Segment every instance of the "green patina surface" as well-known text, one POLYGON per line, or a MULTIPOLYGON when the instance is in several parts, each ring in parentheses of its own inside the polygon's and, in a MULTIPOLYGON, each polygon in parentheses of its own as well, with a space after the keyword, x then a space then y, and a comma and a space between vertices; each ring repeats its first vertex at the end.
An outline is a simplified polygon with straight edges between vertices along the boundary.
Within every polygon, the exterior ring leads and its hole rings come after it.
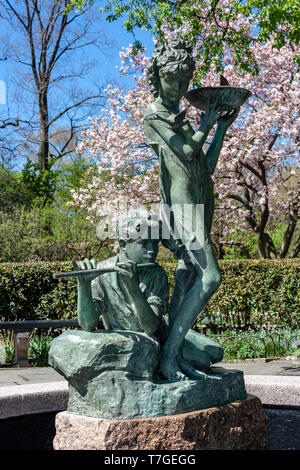
MULTIPOLYGON (((76 331, 67 331, 51 343, 50 358, 51 365, 69 381, 69 393, 68 412, 100 418, 126 419, 130 418, 172 415, 221 405, 246 398, 246 394, 242 372, 213 367, 208 372, 202 372, 202 378, 168 383, 159 380, 157 374, 159 359, 160 346, 158 341, 143 333, 122 330, 104 331, 100 330, 96 332, 76 331)), ((203 344, 203 348, 212 346, 203 344)))
POLYGON ((166 46, 157 46, 148 69, 148 76, 155 101, 148 106, 144 118, 144 128, 148 142, 159 157, 160 175, 161 211, 157 219, 144 208, 133 209, 119 218, 116 229, 121 252, 117 256, 98 263, 94 260, 85 260, 74 264, 78 285, 78 321, 84 331, 67 332, 53 342, 49 355, 50 364, 68 379, 70 386, 69 412, 91 416, 123 419, 133 417, 156 416, 183 412, 220 405, 246 397, 242 372, 212 368, 213 364, 222 360, 223 352, 218 344, 191 330, 193 323, 221 283, 220 271, 210 236, 214 207, 214 198, 212 177, 227 129, 237 116, 238 108, 223 113, 220 98, 207 104, 206 112, 202 116, 199 129, 194 131, 186 118, 186 112, 179 109, 180 100, 186 93, 194 71, 194 63, 190 48, 178 41, 166 46), (178 262, 174 292, 169 307, 167 302, 169 291, 166 273, 156 262, 159 240, 150 236, 156 224, 162 243, 172 251, 178 262), (202 150, 209 132, 217 122, 215 135, 206 153, 202 150), (199 233, 197 213, 199 205, 205 208, 199 233), (94 331, 101 314, 106 331, 94 331), (188 217, 182 215, 187 205, 192 209, 188 217), (175 207, 170 218, 165 208, 175 207), (162 236, 166 227, 169 234, 167 239, 162 236), (182 229, 178 238, 177 230, 180 225, 182 229))

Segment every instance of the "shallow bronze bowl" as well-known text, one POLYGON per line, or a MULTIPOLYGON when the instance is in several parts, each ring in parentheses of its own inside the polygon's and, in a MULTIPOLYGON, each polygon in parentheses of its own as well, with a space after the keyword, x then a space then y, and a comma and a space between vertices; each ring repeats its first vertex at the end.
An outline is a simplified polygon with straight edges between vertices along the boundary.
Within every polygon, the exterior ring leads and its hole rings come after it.
POLYGON ((246 102, 246 100, 250 97, 252 93, 248 90, 243 88, 238 87, 226 86, 219 86, 217 87, 203 87, 196 89, 191 90, 186 93, 185 98, 189 101, 191 105, 201 110, 206 110, 208 105, 216 103, 217 107, 218 107, 224 111, 231 111, 239 107, 246 102))

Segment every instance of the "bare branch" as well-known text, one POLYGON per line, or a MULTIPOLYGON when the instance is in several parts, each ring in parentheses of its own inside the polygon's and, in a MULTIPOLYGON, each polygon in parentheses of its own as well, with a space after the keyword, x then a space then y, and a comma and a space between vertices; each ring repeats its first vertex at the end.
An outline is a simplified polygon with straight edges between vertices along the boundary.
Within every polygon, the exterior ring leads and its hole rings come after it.
POLYGON ((10 126, 18 127, 19 125, 19 121, 17 118, 15 121, 11 121, 5 122, 7 120, 2 121, 2 124, 0 124, 0 128, 2 129, 7 127, 10 126))
POLYGON ((48 127, 49 127, 56 121, 70 110, 79 106, 91 99, 99 98, 102 96, 96 95, 94 96, 92 96, 85 98, 78 102, 73 104, 70 106, 66 108, 55 117, 48 123, 48 127))

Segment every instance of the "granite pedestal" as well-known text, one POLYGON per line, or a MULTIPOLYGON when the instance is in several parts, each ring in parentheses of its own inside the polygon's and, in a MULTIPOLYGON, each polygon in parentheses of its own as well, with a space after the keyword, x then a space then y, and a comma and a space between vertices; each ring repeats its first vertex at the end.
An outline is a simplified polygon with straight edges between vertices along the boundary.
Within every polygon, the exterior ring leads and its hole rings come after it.
POLYGON ((226 405, 180 414, 148 418, 127 419, 123 420, 94 418, 65 412, 58 413, 56 417, 56 433, 53 443, 55 450, 255 450, 264 449, 266 441, 266 419, 260 399, 249 394, 247 399, 233 402, 226 405))

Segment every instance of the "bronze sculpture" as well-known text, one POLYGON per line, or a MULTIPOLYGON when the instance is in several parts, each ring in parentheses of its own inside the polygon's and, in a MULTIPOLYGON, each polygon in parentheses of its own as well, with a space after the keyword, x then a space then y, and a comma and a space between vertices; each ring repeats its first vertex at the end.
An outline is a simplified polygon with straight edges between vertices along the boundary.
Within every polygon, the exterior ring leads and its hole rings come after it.
POLYGON ((165 242, 179 259, 175 287, 170 309, 169 336, 161 351, 160 367, 162 374, 170 380, 182 378, 182 373, 195 378, 199 377, 199 373, 182 359, 180 353, 181 345, 188 330, 208 301, 221 284, 221 275, 210 236, 214 207, 214 197, 212 175, 216 166, 226 131, 238 114, 239 109, 234 109, 221 116, 222 105, 216 101, 207 104, 207 111, 202 115, 199 129, 195 132, 185 117, 185 111, 180 112, 179 108, 180 100, 187 92, 195 67, 191 48, 178 40, 168 45, 157 46, 147 71, 151 89, 156 99, 148 107, 144 116, 144 128, 148 142, 159 157, 160 167, 160 190, 162 202, 169 207, 177 204, 183 208, 187 205, 192 207, 192 216, 195 220, 196 205, 204 205, 203 238, 202 246, 197 249, 190 249, 197 235, 195 221, 191 221, 189 231, 183 227, 182 240, 178 240, 174 236, 176 221, 176 213, 171 228, 171 240, 165 242), (216 122, 217 130, 206 154, 202 150, 209 132, 216 122))
POLYGON ((246 397, 243 375, 240 371, 230 371, 210 366, 222 360, 223 349, 213 341, 191 329, 198 315, 221 284, 221 274, 210 236, 214 207, 214 193, 212 175, 217 163, 227 129, 238 115, 239 107, 249 96, 248 90, 225 86, 214 89, 200 89, 187 92, 195 67, 191 48, 180 41, 174 41, 168 45, 157 46, 148 69, 148 76, 155 99, 148 107, 144 116, 144 128, 148 143, 158 155, 160 164, 160 176, 161 210, 158 218, 144 208, 133 209, 120 217, 117 228, 120 250, 119 255, 99 263, 88 259, 74 264, 75 272, 59 274, 55 277, 76 276, 78 281, 78 319, 83 331, 66 332, 53 341, 49 355, 49 363, 68 379, 70 394, 68 412, 97 417, 123 418, 168 415, 224 404, 246 397), (159 239, 151 237, 151 226, 158 223, 161 242, 172 251, 178 262, 174 292, 168 309, 169 290, 166 273, 156 262, 159 239), (180 99, 184 96, 201 108, 205 95, 205 113, 201 115, 200 127, 195 132, 186 118, 186 111, 179 109, 180 99), (217 129, 206 154, 202 151, 208 135, 216 123, 217 129), (199 207, 205 208, 199 236, 197 216, 199 207), (106 330, 95 330, 100 315, 106 330), (182 217, 187 206, 190 210, 187 217, 182 217), (164 226, 169 230, 168 236, 164 237, 164 226), (144 235, 139 236, 143 225, 144 235), (182 229, 178 236, 179 225, 182 229))

